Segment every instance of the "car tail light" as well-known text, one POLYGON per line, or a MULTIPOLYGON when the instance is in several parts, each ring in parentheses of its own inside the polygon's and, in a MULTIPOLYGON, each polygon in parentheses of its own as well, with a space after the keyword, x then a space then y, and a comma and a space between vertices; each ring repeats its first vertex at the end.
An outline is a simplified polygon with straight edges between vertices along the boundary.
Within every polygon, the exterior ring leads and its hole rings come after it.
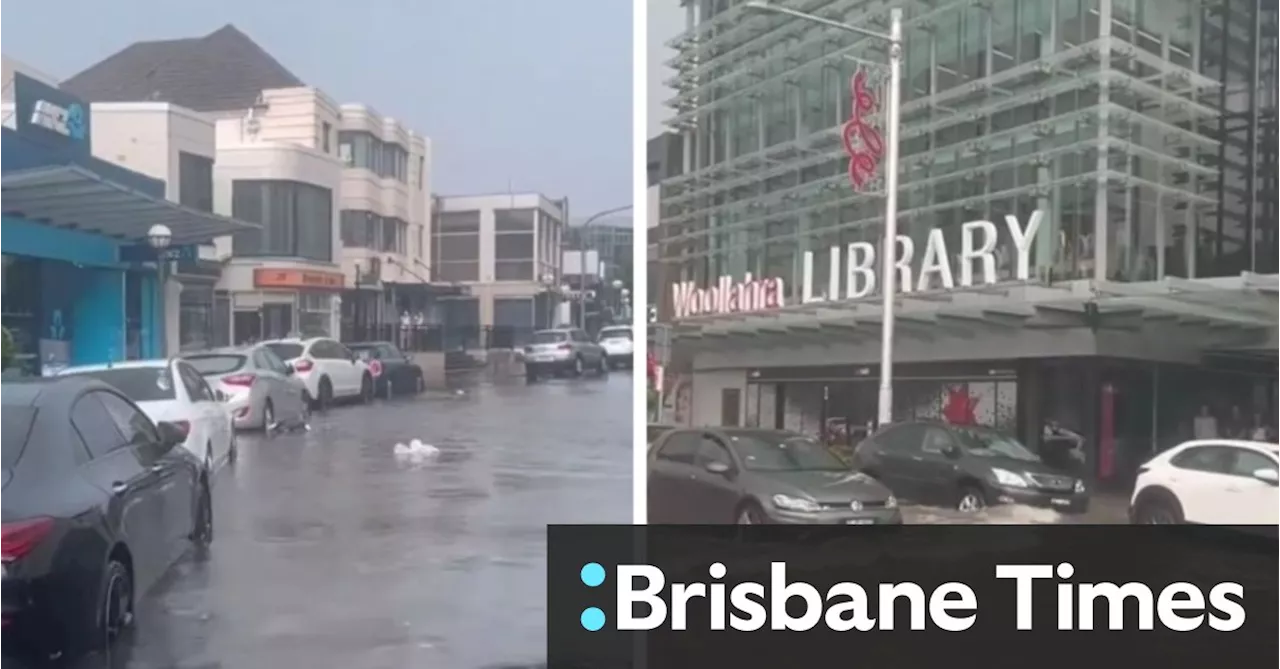
POLYGON ((306 359, 299 359, 293 363, 294 370, 297 372, 308 372, 312 370, 313 366, 313 361, 306 359))
POLYGON ((251 386, 256 380, 256 375, 252 374, 236 374, 222 378, 222 382, 229 385, 240 386, 251 386))
POLYGON ((558 346, 558 349, 561 350, 567 351, 572 350, 572 346, 569 344, 565 343, 558 346))
POLYGON ((5 563, 19 559, 30 553, 40 542, 44 540, 54 527, 54 519, 45 517, 31 519, 3 524, 0 534, 0 555, 5 563))

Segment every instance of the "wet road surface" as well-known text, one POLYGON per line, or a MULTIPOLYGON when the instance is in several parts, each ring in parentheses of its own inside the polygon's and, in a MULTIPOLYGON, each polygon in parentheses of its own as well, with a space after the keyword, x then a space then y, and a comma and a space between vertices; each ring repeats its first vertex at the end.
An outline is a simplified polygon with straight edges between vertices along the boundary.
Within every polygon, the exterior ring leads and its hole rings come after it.
POLYGON ((441 394, 336 409, 314 419, 311 432, 241 439, 239 462, 219 473, 215 486, 215 539, 207 561, 185 560, 138 607, 138 629, 110 661, 111 666, 154 669, 313 667, 474 669, 509 666, 535 666, 545 661, 545 524, 631 522, 631 376, 615 372, 609 378, 473 387, 464 395, 441 394), (415 438, 440 449, 434 456, 407 459, 393 455, 394 444, 415 438))

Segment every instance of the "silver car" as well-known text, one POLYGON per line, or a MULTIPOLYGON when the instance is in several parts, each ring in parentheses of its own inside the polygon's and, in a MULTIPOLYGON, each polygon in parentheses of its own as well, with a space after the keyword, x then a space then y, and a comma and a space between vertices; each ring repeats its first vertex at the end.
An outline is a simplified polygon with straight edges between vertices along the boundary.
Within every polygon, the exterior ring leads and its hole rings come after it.
POLYGON ((525 377, 530 381, 549 376, 581 376, 589 369, 600 375, 608 374, 606 351, 581 329, 573 328, 536 331, 524 349, 525 377))
POLYGON ((274 429, 278 427, 299 427, 305 425, 309 416, 309 405, 304 401, 305 387, 292 368, 265 345, 260 344, 246 347, 222 349, 185 355, 184 359, 201 374, 215 390, 231 415, 236 429, 274 429))

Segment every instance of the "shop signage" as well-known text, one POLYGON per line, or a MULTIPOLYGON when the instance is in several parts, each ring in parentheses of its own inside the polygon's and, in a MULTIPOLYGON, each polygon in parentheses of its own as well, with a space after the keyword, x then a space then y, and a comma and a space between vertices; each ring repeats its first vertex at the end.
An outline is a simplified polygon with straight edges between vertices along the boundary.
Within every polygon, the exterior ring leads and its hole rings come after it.
POLYGON ((85 139, 86 121, 83 106, 77 103, 70 104, 65 107, 43 99, 36 101, 33 105, 29 123, 34 126, 38 126, 77 141, 85 139))
POLYGON ((161 258, 171 261, 193 261, 198 259, 199 253, 199 246, 194 244, 173 246, 160 251, 147 244, 120 246, 119 256, 121 262, 129 263, 148 262, 156 261, 161 258))
POLYGON ((344 286, 344 275, 340 273, 298 270, 258 268, 254 270, 254 285, 259 288, 321 289, 334 290, 341 290, 344 286))
POLYGON ((749 312, 782 307, 784 303, 784 282, 778 278, 754 279, 749 272, 740 283, 727 276, 720 276, 715 286, 704 289, 698 287, 692 282, 683 282, 673 285, 674 315, 676 319, 697 316, 749 312))
MULTIPOLYGON (((996 225, 990 221, 980 220, 961 224, 959 253, 954 256, 948 248, 942 229, 931 229, 918 263, 918 271, 913 270, 917 256, 913 241, 909 236, 898 235, 896 261, 898 291, 905 293, 941 288, 969 287, 975 284, 974 265, 980 268, 979 283, 992 284, 998 282, 996 250, 999 237, 996 225), (953 257, 959 269, 958 280, 954 273, 953 257)), ((845 247, 831 247, 827 296, 814 295, 813 252, 806 252, 803 258, 801 299, 803 303, 819 302, 837 299, 858 299, 874 293, 877 286, 877 247, 870 242, 854 242, 845 247), (841 280, 841 266, 845 268, 845 281, 841 280), (845 288, 845 295, 839 295, 842 282, 845 288)), ((1032 211, 1024 226, 1015 216, 1005 215, 1005 225, 1015 252, 1015 278, 1028 281, 1030 272, 1030 253, 1040 226, 1042 211, 1032 211)))

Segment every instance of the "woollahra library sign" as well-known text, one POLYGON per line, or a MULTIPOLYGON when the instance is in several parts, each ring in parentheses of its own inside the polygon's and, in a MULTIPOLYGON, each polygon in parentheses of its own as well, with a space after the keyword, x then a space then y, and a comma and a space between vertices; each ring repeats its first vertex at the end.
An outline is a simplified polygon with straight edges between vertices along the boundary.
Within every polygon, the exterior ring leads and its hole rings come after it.
MULTIPOLYGON (((960 251, 952 256, 941 228, 930 229, 922 254, 917 255, 914 241, 906 235, 898 235, 895 263, 898 290, 903 293, 931 290, 936 287, 947 289, 997 283, 997 248, 999 233, 996 224, 980 219, 960 225, 960 251)), ((723 275, 711 287, 701 288, 691 281, 673 284, 674 314, 676 319, 767 310, 785 306, 784 281, 780 278, 754 278, 748 273, 741 282, 723 275)), ((864 298, 876 292, 878 280, 877 246, 869 242, 854 242, 843 248, 838 246, 830 248, 828 286, 824 296, 814 292, 814 252, 805 252, 802 259, 800 301, 805 303, 864 298)), ((1023 224, 1013 215, 1005 215, 1004 222, 1015 255, 1013 277, 1022 281, 1030 279, 1030 255, 1041 224, 1042 212, 1036 209, 1023 224)))

